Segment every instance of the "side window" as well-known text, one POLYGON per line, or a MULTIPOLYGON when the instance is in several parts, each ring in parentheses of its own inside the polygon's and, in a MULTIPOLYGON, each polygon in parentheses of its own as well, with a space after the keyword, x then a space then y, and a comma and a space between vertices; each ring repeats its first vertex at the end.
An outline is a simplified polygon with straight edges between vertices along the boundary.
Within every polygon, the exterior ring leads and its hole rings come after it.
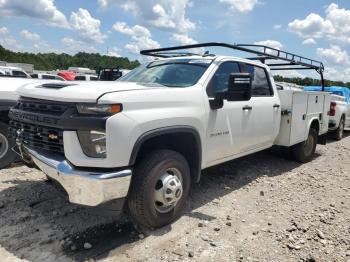
POLYGON ((55 79, 55 76, 47 75, 42 75, 42 79, 55 79))
POLYGON ((85 81, 86 80, 85 76, 76 76, 74 80, 77 81, 85 81))
POLYGON ((27 76, 24 72, 20 71, 18 71, 14 70, 13 72, 12 70, 12 75, 16 77, 28 78, 27 77, 27 76))
POLYGON ((252 78, 252 96, 271 96, 274 94, 273 93, 272 89, 268 80, 267 73, 264 68, 247 64, 245 66, 245 71, 249 73, 251 73, 250 74, 252 78))
POLYGON ((217 91, 221 91, 227 89, 228 85, 229 77, 231 73, 240 73, 240 68, 238 63, 234 62, 223 62, 216 71, 208 85, 207 89, 207 93, 209 97, 214 97, 217 91))

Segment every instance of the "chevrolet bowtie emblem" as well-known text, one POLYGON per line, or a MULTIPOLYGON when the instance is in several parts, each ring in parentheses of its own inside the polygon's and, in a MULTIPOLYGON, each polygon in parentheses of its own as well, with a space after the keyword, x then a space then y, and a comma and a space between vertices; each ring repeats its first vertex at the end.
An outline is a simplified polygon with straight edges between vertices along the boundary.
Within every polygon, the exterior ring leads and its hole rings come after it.
POLYGON ((55 134, 50 134, 48 135, 49 139, 53 140, 57 140, 58 138, 59 137, 55 134))

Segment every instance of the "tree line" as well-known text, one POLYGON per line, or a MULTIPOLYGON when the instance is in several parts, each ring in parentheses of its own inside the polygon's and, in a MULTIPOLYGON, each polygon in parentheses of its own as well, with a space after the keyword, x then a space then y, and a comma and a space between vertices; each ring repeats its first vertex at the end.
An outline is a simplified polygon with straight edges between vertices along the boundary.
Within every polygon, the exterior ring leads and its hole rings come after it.
MULTIPOLYGON (((291 83, 296 84, 302 86, 321 86, 321 80, 319 79, 315 79, 307 77, 305 78, 301 78, 297 77, 289 78, 278 75, 277 75, 273 77, 275 81, 291 83)), ((334 81, 328 80, 324 80, 325 84, 325 86, 339 86, 346 87, 350 88, 350 82, 334 81)))
POLYGON ((96 53, 90 53, 80 52, 74 55, 65 54, 65 53, 60 54, 52 53, 37 53, 37 54, 25 52, 14 52, 6 49, 0 45, 0 60, 12 63, 24 63, 33 64, 36 70, 40 70, 49 71, 59 69, 66 69, 69 67, 84 67, 96 70, 97 71, 102 68, 113 68, 132 69, 138 66, 139 64, 138 60, 131 61, 125 57, 114 57, 100 54, 96 53))

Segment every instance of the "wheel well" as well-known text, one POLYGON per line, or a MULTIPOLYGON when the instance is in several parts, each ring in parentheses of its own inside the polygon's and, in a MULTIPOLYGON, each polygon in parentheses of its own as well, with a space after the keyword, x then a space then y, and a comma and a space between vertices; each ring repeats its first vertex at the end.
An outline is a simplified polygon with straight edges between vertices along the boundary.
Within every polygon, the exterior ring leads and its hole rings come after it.
POLYGON ((9 111, 0 111, 0 122, 2 122, 8 124, 9 122, 9 116, 8 118, 9 111))
POLYGON ((130 164, 133 165, 138 162, 145 156, 150 152, 156 150, 161 149, 165 149, 172 150, 179 153, 183 155, 188 162, 190 167, 192 180, 195 182, 199 182, 200 178, 201 164, 201 146, 199 138, 194 133, 186 131, 180 132, 174 132, 162 134, 155 135, 143 140, 140 145, 136 145, 134 149, 130 160, 130 164))
POLYGON ((311 128, 316 130, 318 135, 320 130, 319 123, 319 121, 315 119, 316 120, 313 120, 310 126, 310 130, 311 128))

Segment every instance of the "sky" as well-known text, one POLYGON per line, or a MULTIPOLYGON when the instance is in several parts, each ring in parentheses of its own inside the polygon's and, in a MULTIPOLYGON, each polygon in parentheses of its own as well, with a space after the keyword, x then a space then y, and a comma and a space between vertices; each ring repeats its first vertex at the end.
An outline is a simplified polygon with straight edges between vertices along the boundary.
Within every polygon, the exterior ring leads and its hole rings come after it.
MULTIPOLYGON (((0 44, 13 51, 69 53, 73 54, 80 51, 95 52, 112 56, 122 56, 145 61, 139 54, 140 50, 144 49, 213 41, 218 42, 254 44, 262 44, 322 61, 326 67, 325 74, 328 79, 335 80, 350 81, 350 1, 304 0, 141 0, 0 0, 0 44)), ((292 71, 283 73, 288 76, 316 76, 308 73, 292 71)), ((216 54, 230 55, 230 50, 215 49, 210 51, 216 54)))

